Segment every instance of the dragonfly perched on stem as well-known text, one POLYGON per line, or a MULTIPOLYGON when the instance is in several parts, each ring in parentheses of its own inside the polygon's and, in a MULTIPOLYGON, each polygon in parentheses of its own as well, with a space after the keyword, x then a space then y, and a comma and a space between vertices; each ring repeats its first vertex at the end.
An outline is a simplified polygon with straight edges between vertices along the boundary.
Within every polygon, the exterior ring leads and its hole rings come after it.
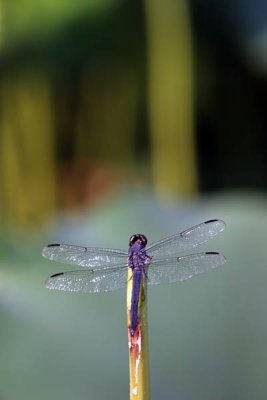
POLYGON ((173 235, 147 246, 147 238, 142 234, 133 234, 130 239, 128 252, 121 250, 104 248, 84 247, 62 244, 50 244, 43 249, 42 255, 51 260, 68 264, 76 265, 85 269, 80 270, 56 273, 46 280, 46 288, 67 291, 90 293, 110 291, 122 288, 127 284, 127 314, 129 338, 130 384, 130 399, 144 400, 149 398, 148 362, 146 319, 146 290, 147 284, 169 283, 186 280, 196 275, 225 264, 226 259, 222 254, 215 252, 205 252, 186 255, 179 254, 192 249, 210 240, 225 228, 225 223, 217 218, 199 224, 178 234, 173 235))
POLYGON ((88 293, 93 293, 111 291, 125 287, 127 283, 127 273, 129 267, 132 271, 133 283, 130 332, 133 337, 138 322, 137 311, 141 280, 146 279, 148 285, 152 284, 169 283, 186 280, 196 275, 217 267, 225 263, 226 259, 222 254, 215 252, 206 252, 187 255, 178 255, 183 252, 192 249, 208 241, 225 229, 225 224, 222 220, 214 219, 202 223, 184 231, 156 242, 146 247, 148 239, 142 234, 134 234, 130 239, 128 252, 116 249, 85 247, 63 244, 50 244, 43 249, 42 255, 51 260, 67 264, 76 265, 85 269, 56 273, 46 280, 46 287, 50 289, 88 293))

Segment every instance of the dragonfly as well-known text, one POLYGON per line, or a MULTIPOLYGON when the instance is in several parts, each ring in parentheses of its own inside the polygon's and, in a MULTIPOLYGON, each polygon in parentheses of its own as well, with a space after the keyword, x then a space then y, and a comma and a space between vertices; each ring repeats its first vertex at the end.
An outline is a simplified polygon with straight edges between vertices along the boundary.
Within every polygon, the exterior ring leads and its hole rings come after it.
POLYGON ((198 246, 210 240, 225 229, 225 222, 218 219, 213 219, 201 223, 180 233, 169 236, 148 246, 146 236, 142 234, 135 234, 130 237, 128 252, 118 249, 86 247, 64 244, 50 244, 43 248, 42 255, 46 258, 58 262, 79 266, 82 270, 71 271, 56 273, 50 276, 45 283, 46 288, 56 290, 87 293, 95 293, 113 291, 125 287, 127 283, 128 268, 132 268, 132 291, 130 317, 130 334, 134 336, 138 323, 138 302, 141 284, 145 282, 149 285, 182 281, 186 280, 194 276, 220 266, 226 262, 224 255, 217 252, 205 252, 186 255, 180 255, 181 253, 192 250, 198 246))

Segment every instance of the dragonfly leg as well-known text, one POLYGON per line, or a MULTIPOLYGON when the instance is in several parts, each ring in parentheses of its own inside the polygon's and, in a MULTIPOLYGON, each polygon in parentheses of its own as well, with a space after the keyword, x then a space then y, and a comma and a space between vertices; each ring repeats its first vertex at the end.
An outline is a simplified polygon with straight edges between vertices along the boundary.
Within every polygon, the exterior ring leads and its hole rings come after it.
POLYGON ((144 267, 143 272, 143 273, 146 279, 148 279, 148 276, 147 271, 144 267))

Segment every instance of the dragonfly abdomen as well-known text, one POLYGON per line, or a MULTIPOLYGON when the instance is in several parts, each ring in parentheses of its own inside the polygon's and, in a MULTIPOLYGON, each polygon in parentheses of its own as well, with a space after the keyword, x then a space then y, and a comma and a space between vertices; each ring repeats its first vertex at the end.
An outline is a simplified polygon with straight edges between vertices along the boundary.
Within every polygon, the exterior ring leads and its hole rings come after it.
POLYGON ((134 336, 138 323, 138 309, 139 299, 140 289, 142 277, 142 271, 139 267, 135 267, 134 269, 133 267, 133 271, 132 280, 133 278, 132 287, 131 307, 130 316, 130 320, 131 318, 130 325, 130 332, 131 336, 134 336))

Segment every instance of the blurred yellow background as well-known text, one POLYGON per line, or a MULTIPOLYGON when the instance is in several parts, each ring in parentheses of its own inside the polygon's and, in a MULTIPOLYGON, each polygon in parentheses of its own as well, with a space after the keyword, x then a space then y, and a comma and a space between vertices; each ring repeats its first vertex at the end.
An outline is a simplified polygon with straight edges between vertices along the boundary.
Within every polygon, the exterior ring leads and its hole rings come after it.
POLYGON ((0 398, 4 400, 65 399, 126 399, 128 394, 126 307, 126 292, 87 296, 50 292, 42 285, 46 277, 67 267, 41 259, 41 247, 50 242, 58 242, 127 249, 129 236, 137 231, 146 234, 150 242, 183 230, 206 219, 221 218, 227 222, 227 230, 205 249, 222 251, 229 261, 223 268, 180 285, 151 288, 149 295, 149 322, 152 399, 199 399, 267 399, 266 310, 267 252, 265 243, 267 234, 266 190, 267 184, 266 139, 267 64, 266 59, 267 13, 261 0, 226 2, 171 0, 161 1, 81 0, 60 2, 55 0, 0 0, 0 216, 0 355, 0 398))

